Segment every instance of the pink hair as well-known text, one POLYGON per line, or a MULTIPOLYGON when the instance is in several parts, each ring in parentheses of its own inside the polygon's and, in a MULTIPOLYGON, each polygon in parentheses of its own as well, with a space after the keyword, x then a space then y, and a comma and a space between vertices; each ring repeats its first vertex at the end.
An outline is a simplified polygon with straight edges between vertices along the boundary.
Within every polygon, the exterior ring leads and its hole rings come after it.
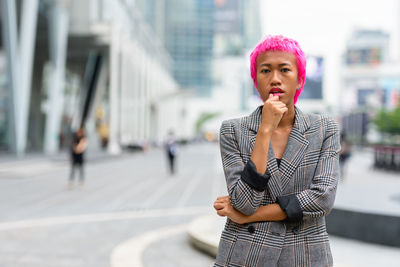
POLYGON ((296 58, 297 62, 298 76, 298 80, 301 81, 301 86, 296 92, 294 98, 294 104, 296 104, 298 98, 303 89, 305 83, 306 71, 306 58, 304 53, 300 47, 297 41, 280 35, 272 36, 274 35, 268 35, 258 43, 250 55, 250 63, 251 77, 253 80, 255 87, 257 87, 257 67, 256 63, 258 55, 263 52, 270 51, 279 51, 288 52, 294 54, 296 58))

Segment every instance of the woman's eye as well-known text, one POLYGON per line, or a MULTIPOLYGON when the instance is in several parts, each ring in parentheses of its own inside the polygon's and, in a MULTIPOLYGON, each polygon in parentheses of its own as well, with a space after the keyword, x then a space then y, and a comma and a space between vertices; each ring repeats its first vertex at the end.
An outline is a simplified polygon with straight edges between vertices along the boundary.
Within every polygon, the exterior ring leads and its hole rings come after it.
POLYGON ((268 73, 271 71, 267 69, 263 69, 262 68, 261 73, 268 73))
POLYGON ((287 72, 291 70, 287 68, 286 68, 281 69, 282 72, 287 72))

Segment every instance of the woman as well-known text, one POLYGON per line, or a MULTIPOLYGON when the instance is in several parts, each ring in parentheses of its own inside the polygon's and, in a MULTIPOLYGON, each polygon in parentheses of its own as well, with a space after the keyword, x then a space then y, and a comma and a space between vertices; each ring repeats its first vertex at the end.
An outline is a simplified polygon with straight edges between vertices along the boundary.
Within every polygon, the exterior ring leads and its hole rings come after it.
POLYGON ((338 153, 340 149, 338 124, 328 116, 305 114, 295 105, 305 83, 306 57, 296 41, 282 36, 268 36, 256 46, 250 56, 251 66, 251 76, 264 104, 247 117, 222 122, 220 137, 220 148, 229 196, 218 197, 213 206, 219 215, 229 217, 222 233, 215 266, 313 266, 332 266, 332 258, 325 223, 325 217, 333 207, 339 173, 338 153))
POLYGON ((68 183, 69 188, 73 188, 74 174, 76 169, 78 168, 80 172, 79 181, 81 182, 79 183, 81 187, 84 185, 84 153, 87 147, 87 140, 84 133, 84 130, 85 129, 81 128, 75 133, 74 134, 71 147, 71 170, 69 180, 69 185, 68 183))

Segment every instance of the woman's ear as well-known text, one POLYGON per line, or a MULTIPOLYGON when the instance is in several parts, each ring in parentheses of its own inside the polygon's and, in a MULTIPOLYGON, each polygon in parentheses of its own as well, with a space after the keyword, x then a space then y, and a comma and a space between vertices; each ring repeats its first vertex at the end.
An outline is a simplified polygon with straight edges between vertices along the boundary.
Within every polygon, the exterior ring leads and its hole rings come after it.
POLYGON ((297 85, 296 90, 300 90, 302 84, 302 80, 300 80, 297 85))

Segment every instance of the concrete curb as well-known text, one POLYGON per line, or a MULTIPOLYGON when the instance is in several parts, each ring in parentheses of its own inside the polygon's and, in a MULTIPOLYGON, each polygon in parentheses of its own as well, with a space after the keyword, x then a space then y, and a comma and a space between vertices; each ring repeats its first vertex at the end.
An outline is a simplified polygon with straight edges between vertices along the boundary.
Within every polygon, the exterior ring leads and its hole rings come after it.
POLYGON ((334 235, 361 241, 389 246, 400 247, 400 216, 378 214, 374 213, 368 213, 354 210, 339 208, 334 208, 326 219, 328 233, 334 235))
POLYGON ((171 227, 170 226, 162 228, 136 236, 120 244, 112 251, 110 259, 110 266, 113 267, 144 267, 144 264, 142 260, 142 255, 146 249, 152 244, 160 240, 179 234, 183 232, 187 229, 187 225, 185 224, 171 227))
POLYGON ((216 215, 210 215, 206 215, 198 217, 191 222, 189 226, 188 231, 189 240, 192 245, 199 250, 204 252, 211 256, 216 257, 219 243, 220 233, 217 233, 218 226, 223 220, 219 219, 216 215))

